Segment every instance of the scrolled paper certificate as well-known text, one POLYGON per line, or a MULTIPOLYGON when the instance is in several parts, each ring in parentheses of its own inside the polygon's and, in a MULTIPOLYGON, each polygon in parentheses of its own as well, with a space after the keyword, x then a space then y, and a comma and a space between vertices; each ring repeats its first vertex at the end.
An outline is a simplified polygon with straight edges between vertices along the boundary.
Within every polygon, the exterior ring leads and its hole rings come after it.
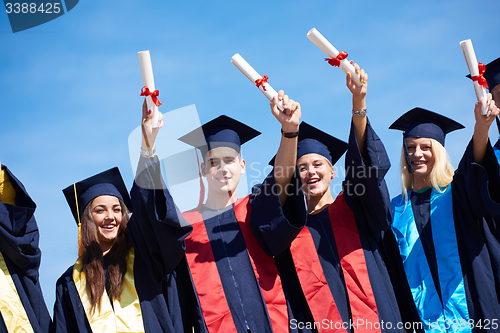
MULTIPOLYGON (((263 77, 258 74, 238 52, 231 58, 231 62, 255 85, 259 88, 264 95, 272 102, 273 97, 278 96, 277 92, 271 87, 267 81, 268 77, 265 75, 263 77)), ((285 111, 284 110, 282 101, 278 101, 278 107, 281 111, 285 111)))
MULTIPOLYGON (((138 54, 140 65, 143 82, 143 86, 148 88, 151 93, 155 92, 155 86, 152 67, 151 59, 149 50, 137 52, 138 54)), ((148 110, 152 110, 153 117, 152 122, 154 128, 160 127, 159 118, 159 114, 158 105, 160 104, 154 102, 153 99, 157 100, 157 97, 153 96, 149 94, 150 95, 146 95, 146 101, 148 110)))
MULTIPOLYGON (((470 39, 460 42, 460 43, 470 74, 472 78, 477 77, 481 75, 482 77, 482 72, 480 75, 478 63, 473 47, 472 43, 470 39)), ((488 106, 486 103, 487 99, 487 95, 484 87, 480 84, 478 80, 473 80, 474 87, 476 95, 478 101, 483 101, 481 108, 481 114, 486 115, 488 106)))
MULTIPOLYGON (((316 28, 312 28, 307 34, 307 38, 309 39, 328 56, 333 59, 337 58, 340 52, 335 48, 316 28)), ((355 73, 355 67, 346 59, 342 59, 344 60, 340 60, 340 64, 339 66, 345 73, 350 72, 353 80, 359 87, 363 84, 360 81, 360 75, 355 73)))

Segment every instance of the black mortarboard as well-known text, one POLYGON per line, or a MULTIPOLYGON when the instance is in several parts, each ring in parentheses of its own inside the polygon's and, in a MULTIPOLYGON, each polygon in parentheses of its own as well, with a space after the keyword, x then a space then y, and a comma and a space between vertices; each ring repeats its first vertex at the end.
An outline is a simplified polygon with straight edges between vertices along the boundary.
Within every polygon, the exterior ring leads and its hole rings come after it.
POLYGON ((446 134, 455 130, 466 128, 459 123, 449 118, 428 110, 416 107, 404 114, 393 123, 389 128, 403 131, 403 144, 405 148, 405 152, 409 171, 413 172, 406 146, 406 142, 405 138, 431 138, 436 140, 444 146, 445 138, 446 134))
POLYGON ((115 167, 74 184, 71 185, 64 189, 63 192, 69 205, 77 224, 79 224, 84 209, 88 203, 97 197, 103 195, 111 195, 117 197, 123 201, 131 213, 132 211, 132 205, 131 200, 118 168, 115 167))
POLYGON ((446 134, 455 130, 466 128, 459 123, 449 118, 428 110, 416 107, 404 114, 393 123, 389 128, 391 129, 402 130, 405 138, 411 137, 414 138, 431 138, 436 140, 444 146, 445 138, 446 134))
POLYGON ((250 140, 261 134, 261 133, 250 127, 234 119, 224 115, 221 115, 178 139, 201 150, 204 157, 209 150, 218 147, 229 147, 234 149, 238 152, 240 152, 240 146, 250 140))
MULTIPOLYGON (((500 84, 500 58, 497 58, 497 59, 491 62, 486 65, 486 69, 483 75, 487 82, 489 91, 491 92, 494 87, 499 84, 500 84)), ((466 77, 471 78, 470 74, 466 77)))
MULTIPOLYGON (((312 126, 305 122, 302 122, 299 127, 299 134, 297 148, 297 160, 301 157, 305 155, 314 153, 323 156, 329 160, 332 165, 333 165, 340 159, 347 149, 348 145, 347 143, 332 136, 312 126)), ((275 157, 268 163, 274 166, 275 157)))

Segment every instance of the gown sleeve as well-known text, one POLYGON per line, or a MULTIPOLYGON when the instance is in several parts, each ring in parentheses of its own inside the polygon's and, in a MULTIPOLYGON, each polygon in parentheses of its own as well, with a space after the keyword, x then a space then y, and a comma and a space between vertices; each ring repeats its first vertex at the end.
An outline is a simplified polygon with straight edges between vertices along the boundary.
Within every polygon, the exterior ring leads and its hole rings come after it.
POLYGON ((56 284, 56 299, 53 312, 53 321, 50 332, 53 333, 62 333, 77 332, 81 333, 88 332, 92 332, 77 291, 72 279, 73 267, 72 265, 58 280, 56 284))
POLYGON ((185 250, 184 239, 191 232, 192 227, 182 216, 175 204, 162 178, 159 160, 156 156, 152 158, 140 158, 137 174, 131 193, 132 204, 134 208, 134 212, 128 224, 129 235, 136 252, 142 257, 148 270, 160 281, 173 271, 184 256, 185 250))
POLYGON ((39 230, 34 215, 36 206, 23 185, 6 166, 2 166, 1 174, 2 180, 0 191, 0 250, 3 256, 19 297, 35 333, 48 331, 51 322, 50 315, 45 304, 39 280, 39 269, 41 261, 41 252, 39 246, 39 230), (6 187, 10 189, 6 191, 6 187), (10 194, 4 192, 11 192, 10 194))
MULTIPOLYGON (((454 193, 460 196, 461 202, 468 205, 474 219, 478 220, 484 218, 491 221, 491 227, 495 230, 499 227, 500 219, 500 182, 499 165, 492 147, 488 139, 485 156, 481 164, 475 163, 473 153, 473 139, 469 143, 465 152, 454 175, 452 184, 454 193)), ((499 235, 497 231, 497 240, 500 240, 499 235)))
POLYGON ((366 232, 374 236, 378 237, 381 231, 386 230, 389 226, 392 220, 390 199, 387 187, 384 178, 390 167, 390 162, 387 153, 383 144, 373 129, 368 121, 366 126, 366 150, 365 159, 360 153, 357 142, 353 124, 351 122, 351 129, 349 138, 348 149, 345 160, 345 179, 343 183, 343 189, 345 200, 355 215, 356 221, 362 225, 366 232))
POLYGON ((302 184, 296 170, 288 186, 282 189, 275 183, 274 176, 274 170, 269 174, 260 186, 254 186, 251 198, 251 226, 255 236, 267 254, 274 256, 278 255, 289 248, 291 243, 299 233, 306 222, 307 214, 304 197, 302 191, 302 184), (278 194, 282 190, 287 191, 288 196, 282 208, 278 194))

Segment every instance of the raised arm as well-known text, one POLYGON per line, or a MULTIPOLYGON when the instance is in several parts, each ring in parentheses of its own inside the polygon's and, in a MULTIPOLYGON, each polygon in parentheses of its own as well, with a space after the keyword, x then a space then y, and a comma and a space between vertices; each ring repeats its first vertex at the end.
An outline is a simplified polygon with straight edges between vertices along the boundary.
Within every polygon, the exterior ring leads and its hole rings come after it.
POLYGON ((280 123, 282 132, 281 141, 274 165, 274 179, 279 192, 279 196, 282 207, 287 199, 287 193, 286 188, 293 176, 295 169, 297 154, 298 135, 296 135, 299 129, 301 114, 301 108, 299 103, 291 99, 280 90, 278 94, 278 100, 283 101, 284 112, 281 112, 277 106, 277 101, 275 97, 270 105, 273 114, 280 123))
POLYGON ((352 109, 353 113, 352 118, 353 123, 359 150, 362 156, 364 156, 366 152, 366 127, 367 123, 366 112, 367 109, 366 104, 367 82, 368 74, 362 69, 360 69, 359 65, 354 63, 354 65, 357 74, 360 74, 360 80, 363 84, 361 87, 357 86, 352 79, 350 74, 348 71, 346 78, 346 84, 352 94, 352 109))
POLYGON ((346 176, 343 186, 343 192, 347 203, 356 216, 358 222, 372 235, 377 235, 388 227, 391 220, 390 199, 384 177, 390 167, 390 163, 385 148, 380 139, 370 125, 366 115, 367 74, 357 64, 353 64, 363 84, 360 88, 351 79, 351 75, 347 73, 346 84, 353 96, 353 111, 350 136, 345 160, 346 176))
POLYGON ((488 109, 487 110, 487 115, 482 115, 480 111, 482 103, 482 101, 478 101, 475 105, 474 113, 476 121, 474 129, 473 140, 473 149, 474 161, 479 164, 482 163, 485 156, 486 151, 489 137, 489 129, 492 123, 500 111, 496 105, 494 100, 492 100, 492 95, 489 93, 487 96, 488 109))
POLYGON ((155 140, 159 130, 163 125, 163 118, 160 112, 159 118, 161 122, 159 128, 152 128, 152 115, 144 102, 142 116, 142 150, 135 180, 131 193, 131 197, 134 210, 132 217, 128 224, 129 233, 136 252, 141 255, 148 270, 152 271, 157 279, 161 279, 173 270, 184 256, 184 239, 192 229, 190 225, 183 218, 176 206, 162 178, 160 163, 154 151, 155 145, 155 140))

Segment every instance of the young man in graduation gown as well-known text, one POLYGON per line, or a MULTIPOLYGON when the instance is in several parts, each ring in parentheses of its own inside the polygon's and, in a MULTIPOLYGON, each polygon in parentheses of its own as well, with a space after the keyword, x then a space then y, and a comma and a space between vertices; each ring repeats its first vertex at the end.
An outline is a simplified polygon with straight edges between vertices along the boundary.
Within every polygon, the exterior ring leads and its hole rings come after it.
POLYGON ((347 84, 353 95, 353 112, 349 145, 305 123, 301 123, 298 136, 295 140, 294 153, 286 156, 276 156, 276 161, 294 170, 297 164, 297 175, 284 174, 277 166, 262 185, 253 205, 252 220, 256 234, 266 252, 275 256, 289 304, 294 314, 293 328, 317 332, 403 332, 402 328, 397 326, 401 319, 387 271, 380 254, 378 242, 381 232, 390 225, 390 203, 387 188, 383 179, 390 165, 384 146, 369 124, 366 115, 366 74, 361 69, 360 74, 365 83, 362 87, 357 87, 347 76, 347 84), (343 184, 344 191, 334 199, 330 192, 330 180, 334 177, 333 164, 346 152, 346 178, 343 184), (304 199, 290 195, 291 191, 302 190, 306 193, 307 209, 303 205, 304 199), (307 222, 302 219, 297 207, 308 213, 307 222), (284 188, 283 195, 276 195, 272 187, 284 188))
MULTIPOLYGON (((240 177, 245 171, 246 163, 241 157, 240 146, 261 133, 227 116, 220 116, 179 139, 199 149, 203 157, 201 171, 208 183, 208 197, 205 203, 194 209, 182 214, 193 225, 193 232, 185 239, 187 263, 204 321, 208 332, 289 332, 289 327, 286 303, 277 269, 272 257, 265 254, 252 233, 249 219, 251 208, 251 195, 237 200, 237 193, 240 177)), ((274 114, 280 122, 284 132, 296 132, 300 118, 300 105, 281 93, 280 98, 285 106, 285 111, 274 114)))
POLYGON ((134 211, 125 227, 130 249, 127 256, 127 268, 122 285, 119 299, 114 299, 110 305, 108 270, 111 263, 110 253, 102 257, 102 262, 106 284, 101 304, 101 311, 89 309, 88 296, 89 289, 79 287, 75 277, 81 281, 82 272, 77 271, 81 264, 81 258, 61 276, 56 285, 56 302, 54 306, 54 319, 53 332, 158 332, 193 332, 193 322, 188 322, 184 310, 179 302, 185 296, 178 293, 179 285, 190 281, 178 279, 177 269, 184 255, 184 239, 192 228, 179 214, 163 181, 155 151, 154 141, 159 130, 151 125, 152 120, 144 102, 143 109, 143 134, 141 156, 130 198, 117 168, 111 169, 72 185, 63 191, 70 206, 75 220, 79 223, 86 204, 95 196, 111 195, 121 199, 131 213, 133 205, 134 211))
POLYGON ((36 206, 21 183, 6 166, 0 164, 0 332, 4 333, 11 332, 28 332, 41 333, 48 332, 51 319, 44 301, 39 281, 39 269, 41 258, 41 252, 38 246, 39 238, 39 233, 34 214, 36 206))
POLYGON ((473 137, 466 149, 458 167, 454 172, 444 147, 445 134, 464 127, 460 124, 435 112, 415 107, 403 115, 389 128, 403 131, 403 145, 401 157, 401 172, 403 183, 403 193, 392 200, 393 225, 384 235, 384 246, 387 262, 404 321, 418 332, 491 332, 500 330, 500 218, 500 193, 499 166, 488 137, 490 126, 499 111, 488 93, 490 115, 480 115, 480 102, 476 103, 474 111, 476 120, 473 137))

